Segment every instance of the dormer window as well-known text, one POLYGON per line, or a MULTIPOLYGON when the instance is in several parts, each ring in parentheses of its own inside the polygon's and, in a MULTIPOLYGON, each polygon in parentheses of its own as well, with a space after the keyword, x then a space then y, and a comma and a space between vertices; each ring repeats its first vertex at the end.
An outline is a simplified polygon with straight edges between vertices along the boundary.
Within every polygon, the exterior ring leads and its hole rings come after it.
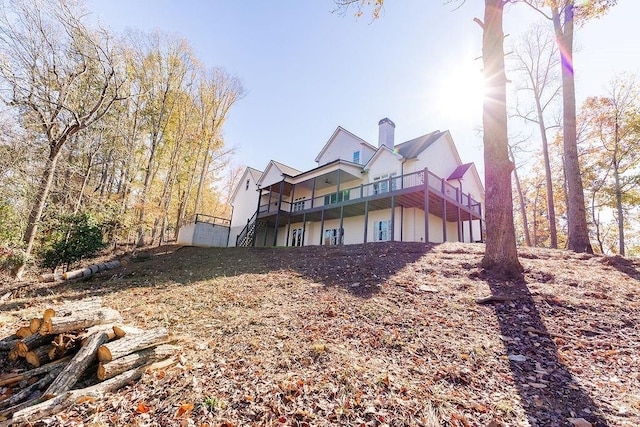
POLYGON ((355 151, 353 154, 353 163, 360 164, 360 151, 355 151))

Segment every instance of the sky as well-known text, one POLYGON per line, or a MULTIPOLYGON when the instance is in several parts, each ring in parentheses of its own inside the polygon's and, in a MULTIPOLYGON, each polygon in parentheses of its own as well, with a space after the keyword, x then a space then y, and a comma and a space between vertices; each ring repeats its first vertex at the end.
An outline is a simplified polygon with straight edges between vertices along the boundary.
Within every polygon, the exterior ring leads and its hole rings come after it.
MULTIPOLYGON (((102 24, 117 33, 129 28, 150 32, 158 30, 187 39, 206 67, 220 67, 236 75, 242 82, 247 94, 232 107, 224 131, 225 144, 236 149, 234 164, 262 169, 273 159, 303 171, 315 167, 314 159, 339 125, 376 146, 379 120, 388 116, 396 125, 395 140, 399 143, 436 130, 450 130, 463 162, 475 162, 482 172, 482 139, 480 129, 482 114, 481 29, 472 19, 483 16, 482 0, 468 0, 457 9, 438 0, 387 0, 380 19, 373 21, 368 14, 356 19, 354 10, 344 14, 334 13, 334 0, 88 0, 87 8, 102 24)), ((576 50, 574 61, 578 103, 588 96, 603 95, 608 82, 619 72, 640 72, 640 31, 635 30, 640 12, 640 0, 621 0, 608 14, 576 30, 576 50)), ((504 21, 507 41, 514 40, 541 16, 524 5, 507 5, 504 21)))

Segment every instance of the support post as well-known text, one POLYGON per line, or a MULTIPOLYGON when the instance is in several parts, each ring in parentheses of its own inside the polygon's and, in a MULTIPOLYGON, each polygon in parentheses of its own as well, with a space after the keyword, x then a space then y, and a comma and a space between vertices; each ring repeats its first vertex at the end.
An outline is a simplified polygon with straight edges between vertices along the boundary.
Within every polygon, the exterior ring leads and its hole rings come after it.
POLYGON ((293 184, 292 187, 291 195, 290 199, 289 212, 287 226, 287 230, 285 243, 285 247, 289 246, 290 233, 291 221, 291 215, 293 211, 294 202, 295 190, 295 184, 293 184))
POLYGON ((424 171, 423 186, 424 184, 424 215, 425 239, 425 243, 429 243, 429 188, 428 184, 429 178, 428 173, 428 168, 425 168, 424 171))
POLYGON ((365 206, 364 225, 364 238, 363 242, 366 243, 367 243, 368 222, 368 200, 366 200, 365 202, 365 206))
POLYGON ((393 194, 391 197, 391 222, 390 239, 391 241, 395 241, 395 197, 393 194))
POLYGON ((258 224, 260 210, 260 206, 262 193, 262 189, 260 187, 258 190, 259 193, 258 198, 258 204, 255 217, 254 230, 252 238, 252 247, 255 247, 256 241, 257 228, 258 224))
POLYGON ((305 246, 306 228, 306 213, 303 213, 303 229, 301 241, 301 246, 305 246))
POLYGON ((470 243, 474 243, 473 236, 473 220, 471 204, 471 196, 469 195, 468 199, 469 219, 469 227, 470 243))
POLYGON ((315 198, 316 178, 316 177, 313 178, 311 197, 311 208, 315 207, 314 206, 315 198))
POLYGON ((457 234, 458 242, 461 242, 462 236, 462 227, 461 212, 460 203, 461 199, 461 195, 458 188, 456 188, 457 211, 457 234))
POLYGON ((482 217, 482 210, 480 202, 478 205, 479 214, 480 234, 480 240, 481 242, 484 241, 483 233, 483 229, 482 224, 483 224, 482 217))
POLYGON ((273 247, 277 246, 277 240, 279 224, 280 213, 281 211, 283 195, 285 180, 284 182, 284 178, 280 183, 279 188, 279 196, 277 204, 277 210, 274 229, 274 234, 273 247))
POLYGON ((340 217, 339 234, 338 239, 339 237, 339 243, 337 244, 342 245, 343 243, 343 220, 344 210, 344 206, 341 206, 340 209, 340 217))
POLYGON ((324 220, 325 208, 322 208, 321 215, 321 220, 320 239, 320 243, 319 243, 322 247, 323 242, 324 228, 324 220))
POLYGON ((442 213, 443 239, 443 243, 447 241, 446 219, 446 186, 444 178, 442 178, 441 181, 442 203, 442 213))

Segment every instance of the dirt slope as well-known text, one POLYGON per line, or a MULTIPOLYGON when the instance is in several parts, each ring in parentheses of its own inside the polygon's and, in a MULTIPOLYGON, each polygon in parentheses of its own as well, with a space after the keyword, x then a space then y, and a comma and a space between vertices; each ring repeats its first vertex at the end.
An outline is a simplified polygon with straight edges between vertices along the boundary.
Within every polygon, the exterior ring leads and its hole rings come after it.
MULTIPOLYGON (((391 243, 334 247, 232 249, 162 248, 119 270, 76 283, 20 291, 0 304, 0 332, 3 336, 52 301, 102 295, 106 304, 122 311, 126 321, 146 327, 165 326, 180 337, 184 349, 182 363, 176 368, 144 377, 138 384, 121 390, 107 401, 81 404, 47 421, 47 425, 228 426, 266 425, 433 426, 569 426, 579 418, 600 426, 640 426, 640 261, 583 255, 560 251, 521 249, 521 260, 526 269, 525 283, 504 283, 484 275, 479 268, 483 245, 391 243), (480 305, 475 300, 495 293, 514 298, 480 305)), ((0 361, 0 371, 12 368, 0 361)))

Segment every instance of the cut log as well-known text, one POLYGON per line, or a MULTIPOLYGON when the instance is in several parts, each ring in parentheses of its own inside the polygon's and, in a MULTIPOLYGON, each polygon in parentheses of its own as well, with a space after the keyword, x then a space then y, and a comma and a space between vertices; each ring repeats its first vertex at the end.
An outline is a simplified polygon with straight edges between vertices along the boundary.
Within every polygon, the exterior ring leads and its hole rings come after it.
POLYGON ((17 352, 19 357, 25 357, 28 352, 34 349, 43 345, 51 343, 52 336, 48 335, 43 336, 39 334, 34 334, 24 339, 17 341, 14 348, 17 352))
POLYGON ((32 334, 35 334, 39 329, 41 324, 41 320, 38 318, 35 318, 31 319, 29 324, 29 328, 32 334))
POLYGON ((56 316, 42 323, 40 330, 40 335, 57 334, 91 327, 91 326, 122 321, 122 317, 117 310, 106 308, 101 308, 100 310, 89 312, 84 312, 64 317, 60 317, 56 316))
POLYGON ((114 329, 114 325, 110 323, 105 324, 96 325, 89 328, 83 332, 78 335, 78 339, 80 340, 80 346, 84 346, 88 340, 89 337, 94 334, 99 332, 106 333, 108 337, 108 341, 114 340, 117 336, 114 329))
POLYGON ((173 355, 179 351, 179 347, 172 345, 165 344, 143 350, 118 358, 106 363, 99 363, 97 374, 98 379, 102 381, 113 377, 133 368, 152 362, 164 359, 173 355))
POLYGON ((48 308, 44 311, 42 320, 43 322, 49 320, 55 316, 56 314, 55 310, 51 308, 48 308))
MULTIPOLYGON (((28 398, 31 394, 37 390, 41 390, 48 386, 57 376, 64 366, 59 364, 54 367, 48 374, 36 382, 28 386, 17 393, 4 400, 0 401, 0 409, 6 408, 17 404, 28 398)), ((8 415, 0 410, 0 415, 8 415)), ((18 409, 13 409, 12 412, 14 412, 18 409)))
POLYGON ((94 358, 98 348, 109 338, 106 333, 96 333, 90 337, 86 345, 80 349, 45 392, 45 395, 58 395, 65 392, 70 389, 84 372, 94 358))
POLYGON ((54 369, 58 366, 64 366, 71 358, 70 356, 55 361, 51 363, 30 370, 17 375, 0 380, 0 386, 4 386, 17 383, 26 379, 49 372, 54 369))
POLYGON ((45 273, 40 276, 39 279, 40 282, 47 283, 59 281, 63 280, 63 274, 59 273, 45 273))
POLYGON ((16 332, 15 334, 18 338, 23 339, 33 334, 30 329, 29 327, 20 327, 16 332))
MULTIPOLYGON (((86 388, 82 389, 64 392, 59 394, 55 397, 32 406, 23 409, 13 414, 12 423, 19 425, 36 421, 59 412, 76 402, 80 399, 90 397, 94 399, 102 398, 107 393, 112 392, 136 380, 142 376, 147 367, 143 366, 126 372, 108 380, 86 388)), ((47 389, 45 395, 49 394, 47 389)))
POLYGON ((10 351, 9 352, 7 356, 8 360, 12 362, 16 362, 19 358, 19 356, 16 350, 14 349, 10 351))
POLYGON ((117 338, 122 338, 126 336, 127 335, 136 335, 143 334, 144 332, 145 331, 139 328, 127 325, 114 325, 113 329, 115 333, 117 338))
POLYGON ((69 334, 58 334, 52 342, 52 346, 49 352, 49 359, 54 360, 67 354, 76 349, 79 345, 79 338, 77 335, 69 334))
POLYGON ((55 308, 50 308, 50 310, 53 310, 53 315, 58 317, 62 317, 69 316, 75 313, 81 312, 94 311, 98 310, 102 308, 102 297, 92 297, 81 300, 66 302, 59 306, 55 308))
POLYGON ((36 368, 49 361, 49 352, 53 345, 44 345, 36 348, 26 353, 25 358, 26 362, 30 365, 36 368))
POLYGON ((0 340, 0 351, 9 351, 15 349, 15 347, 16 343, 21 339, 16 336, 18 335, 13 334, 0 340))
POLYGON ((102 362, 108 362, 136 351, 151 347, 168 341, 168 333, 166 328, 159 328, 147 331, 139 335, 130 335, 115 341, 102 345, 98 350, 98 359, 102 362))

